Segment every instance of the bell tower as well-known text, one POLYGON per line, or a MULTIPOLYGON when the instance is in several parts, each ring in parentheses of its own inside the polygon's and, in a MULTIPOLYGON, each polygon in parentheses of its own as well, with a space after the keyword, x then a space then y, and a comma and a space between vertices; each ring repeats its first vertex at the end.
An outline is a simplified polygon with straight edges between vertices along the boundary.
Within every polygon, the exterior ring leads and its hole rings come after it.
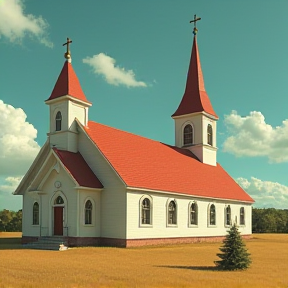
POLYGON ((77 126, 75 122, 76 118, 82 125, 86 126, 88 122, 88 109, 92 104, 87 99, 81 87, 80 83, 71 63, 71 54, 69 48, 69 44, 73 42, 67 37, 67 42, 62 45, 67 45, 67 50, 64 56, 66 59, 57 81, 49 98, 44 102, 49 105, 50 115, 50 126, 48 135, 51 147, 55 147, 61 150, 66 150, 72 152, 78 152, 77 130, 77 126))
POLYGON ((216 124, 218 117, 215 112, 205 89, 203 76, 200 61, 196 36, 197 33, 196 22, 201 19, 194 16, 194 20, 189 22, 194 22, 194 28, 193 32, 194 36, 190 62, 185 91, 178 108, 172 116, 175 122, 175 146, 188 149, 203 163, 216 166, 217 162, 216 130, 217 128, 216 124))

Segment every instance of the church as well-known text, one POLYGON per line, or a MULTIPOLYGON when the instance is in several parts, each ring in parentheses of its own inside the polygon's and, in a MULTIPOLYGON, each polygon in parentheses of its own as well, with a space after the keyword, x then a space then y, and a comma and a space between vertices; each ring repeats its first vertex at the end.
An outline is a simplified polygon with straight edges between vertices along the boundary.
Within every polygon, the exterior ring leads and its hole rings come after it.
POLYGON ((172 117, 175 123, 175 146, 142 137, 92 121, 88 117, 89 108, 93 104, 87 100, 72 65, 68 38, 67 45, 66 60, 50 96, 45 102, 49 108, 49 119, 50 127, 47 140, 14 193, 23 196, 23 230, 22 243, 30 243, 45 237, 63 237, 68 246, 107 246, 124 247, 222 240, 230 226, 236 223, 242 236, 249 238, 251 234, 251 217, 253 200, 217 162, 217 115, 206 92, 200 62, 196 36, 197 30, 194 25, 194 37, 185 91, 178 107, 172 117))

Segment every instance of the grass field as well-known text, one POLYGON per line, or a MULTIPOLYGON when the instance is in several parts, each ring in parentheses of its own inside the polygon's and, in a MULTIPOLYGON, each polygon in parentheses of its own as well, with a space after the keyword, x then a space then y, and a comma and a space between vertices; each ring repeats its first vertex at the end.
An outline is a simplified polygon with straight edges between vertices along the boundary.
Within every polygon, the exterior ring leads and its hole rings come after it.
POLYGON ((76 248, 65 251, 46 251, 23 249, 19 249, 19 245, 13 244, 5 249, 0 250, 0 287, 89 287, 262 287, 288 287, 288 234, 253 234, 254 238, 245 242, 252 256, 252 267, 246 271, 230 272, 215 271, 213 261, 217 260, 216 254, 221 243, 205 243, 159 247, 131 248, 126 249, 116 248, 76 248))

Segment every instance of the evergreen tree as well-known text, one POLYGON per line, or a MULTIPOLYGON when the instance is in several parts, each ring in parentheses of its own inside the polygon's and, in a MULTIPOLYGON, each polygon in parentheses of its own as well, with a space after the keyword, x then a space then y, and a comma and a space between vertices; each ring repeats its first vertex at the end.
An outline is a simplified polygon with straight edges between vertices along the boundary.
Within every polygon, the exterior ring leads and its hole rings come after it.
POLYGON ((217 267, 222 270, 242 270, 246 269, 250 266, 251 262, 250 255, 248 252, 236 225, 235 223, 229 230, 227 235, 223 241, 223 246, 219 248, 222 253, 218 253, 217 255, 221 260, 215 262, 217 267))

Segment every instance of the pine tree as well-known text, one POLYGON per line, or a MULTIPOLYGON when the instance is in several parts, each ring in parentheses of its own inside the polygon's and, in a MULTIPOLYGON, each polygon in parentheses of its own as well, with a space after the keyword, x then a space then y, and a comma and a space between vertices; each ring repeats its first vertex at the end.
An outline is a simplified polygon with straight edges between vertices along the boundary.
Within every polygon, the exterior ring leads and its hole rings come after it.
POLYGON ((229 230, 227 235, 223 241, 223 246, 219 248, 222 253, 218 253, 217 256, 223 260, 215 261, 217 267, 222 270, 242 270, 246 269, 250 266, 251 262, 250 255, 248 252, 236 225, 235 223, 229 230))

